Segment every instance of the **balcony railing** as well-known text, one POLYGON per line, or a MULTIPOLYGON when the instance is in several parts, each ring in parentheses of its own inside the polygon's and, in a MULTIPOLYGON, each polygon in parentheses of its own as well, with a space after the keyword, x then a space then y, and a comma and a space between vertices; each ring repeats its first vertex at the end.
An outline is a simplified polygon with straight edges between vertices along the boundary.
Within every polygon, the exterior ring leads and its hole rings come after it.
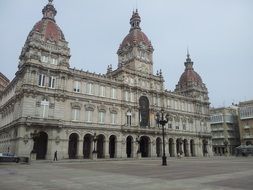
POLYGON ((243 135, 243 138, 246 139, 253 139, 253 135, 243 135))

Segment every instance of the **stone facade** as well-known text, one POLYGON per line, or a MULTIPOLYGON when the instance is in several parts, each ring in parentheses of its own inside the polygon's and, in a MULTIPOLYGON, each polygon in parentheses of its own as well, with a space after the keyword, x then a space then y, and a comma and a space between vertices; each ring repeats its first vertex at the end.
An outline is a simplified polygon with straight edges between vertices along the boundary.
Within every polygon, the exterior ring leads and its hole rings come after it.
POLYGON ((69 64, 70 50, 61 30, 57 25, 54 19, 56 11, 51 1, 43 9, 43 18, 33 28, 29 34, 21 53, 19 66, 15 77, 0 97, 0 151, 10 151, 21 156, 28 156, 32 153, 36 153, 37 159, 52 159, 57 149, 59 159, 76 158, 137 158, 137 149, 140 153, 139 156, 146 157, 160 157, 162 153, 162 128, 157 124, 155 116, 163 109, 168 115, 168 122, 165 126, 165 148, 167 156, 175 156, 179 154, 183 156, 195 156, 212 155, 211 133, 209 119, 209 102, 207 89, 199 76, 193 69, 193 63, 188 52, 185 64, 186 68, 180 79, 175 91, 169 91, 164 88, 164 79, 161 71, 153 75, 153 47, 146 35, 141 31, 140 24, 141 20, 137 10, 133 12, 130 22, 131 26, 129 33, 124 39, 117 52, 119 58, 118 67, 114 70, 110 64, 106 74, 98 74, 70 68, 69 64))
POLYGON ((239 125, 238 124, 238 107, 236 106, 232 106, 230 107, 214 108, 210 110, 211 117, 210 122, 211 126, 212 136, 213 151, 215 155, 234 155, 235 153, 235 148, 240 145, 239 125))

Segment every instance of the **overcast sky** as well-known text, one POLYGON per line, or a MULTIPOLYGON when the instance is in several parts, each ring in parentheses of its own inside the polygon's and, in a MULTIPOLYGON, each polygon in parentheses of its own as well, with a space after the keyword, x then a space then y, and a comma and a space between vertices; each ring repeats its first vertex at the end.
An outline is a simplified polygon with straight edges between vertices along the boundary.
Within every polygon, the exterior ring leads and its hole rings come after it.
MULTIPOLYGON (((98 73, 105 73, 108 64, 112 64, 114 70, 117 66, 117 50, 124 37, 128 34, 130 28, 129 21, 133 9, 137 7, 142 20, 141 25, 142 30, 151 41, 154 48, 154 74, 158 69, 162 69, 166 88, 173 91, 184 69, 187 45, 189 48, 191 57, 194 62, 194 68, 201 76, 209 91, 211 106, 219 107, 232 105, 230 103, 253 99, 253 0, 105 0, 54 0, 54 5, 57 11, 56 20, 63 32, 71 50, 70 66, 73 67, 98 73)), ((34 24, 42 18, 41 10, 47 4, 47 0, 0 0, 0 25, 1 31, 0 40, 1 44, 0 55, 1 60, 0 71, 10 79, 14 77, 17 70, 19 56, 27 36, 34 24)))

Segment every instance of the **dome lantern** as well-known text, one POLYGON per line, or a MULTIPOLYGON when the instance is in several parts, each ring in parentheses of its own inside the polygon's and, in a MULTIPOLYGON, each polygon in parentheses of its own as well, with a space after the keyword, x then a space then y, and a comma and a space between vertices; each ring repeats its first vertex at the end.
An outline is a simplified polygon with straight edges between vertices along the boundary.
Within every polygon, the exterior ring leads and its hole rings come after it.
POLYGON ((43 17, 44 18, 48 18, 54 20, 55 15, 56 17, 57 12, 52 3, 53 1, 54 0, 49 0, 48 4, 44 7, 42 11, 43 17))

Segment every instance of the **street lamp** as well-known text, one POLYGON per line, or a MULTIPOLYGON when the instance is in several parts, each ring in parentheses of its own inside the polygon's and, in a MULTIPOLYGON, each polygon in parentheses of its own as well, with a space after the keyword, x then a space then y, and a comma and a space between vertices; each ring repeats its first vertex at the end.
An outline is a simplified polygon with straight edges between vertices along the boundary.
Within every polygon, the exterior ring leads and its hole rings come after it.
POLYGON ((167 122, 168 124, 168 119, 169 115, 167 113, 165 117, 164 115, 164 109, 161 109, 161 114, 158 112, 157 111, 156 117, 156 121, 157 123, 162 125, 162 129, 163 143, 163 152, 162 161, 162 165, 165 166, 167 165, 167 160, 166 160, 167 158, 165 154, 165 136, 164 127, 167 122))
POLYGON ((227 157, 228 151, 228 140, 224 140, 224 143, 223 141, 225 148, 225 154, 227 157))

